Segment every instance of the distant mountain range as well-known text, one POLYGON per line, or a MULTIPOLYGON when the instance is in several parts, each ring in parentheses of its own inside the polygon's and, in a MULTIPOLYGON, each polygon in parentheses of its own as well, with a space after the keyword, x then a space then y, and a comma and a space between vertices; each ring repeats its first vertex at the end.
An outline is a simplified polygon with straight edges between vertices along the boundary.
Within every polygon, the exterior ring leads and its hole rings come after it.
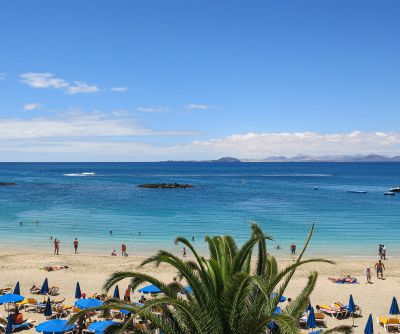
POLYGON ((400 156, 391 157, 374 154, 368 155, 326 155, 322 156, 304 155, 297 155, 293 157, 277 156, 272 156, 262 159, 242 159, 241 162, 400 162, 400 156))
MULTIPOLYGON (((321 156, 307 155, 297 155, 293 157, 279 156, 271 156, 261 159, 239 159, 232 157, 223 157, 219 159, 213 160, 207 160, 197 161, 193 160, 188 162, 202 162, 225 163, 230 163, 253 162, 400 162, 400 155, 391 157, 374 154, 368 155, 325 155, 321 156)), ((177 161, 167 161, 170 162, 179 162, 177 161)))

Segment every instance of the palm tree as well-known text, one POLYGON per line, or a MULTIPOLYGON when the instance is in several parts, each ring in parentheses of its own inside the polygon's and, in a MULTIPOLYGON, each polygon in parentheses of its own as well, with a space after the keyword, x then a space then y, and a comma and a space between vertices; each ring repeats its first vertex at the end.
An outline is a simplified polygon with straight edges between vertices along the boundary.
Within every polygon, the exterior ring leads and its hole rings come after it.
MULTIPOLYGON (((133 304, 114 300, 110 300, 97 310, 124 309, 131 313, 130 317, 119 330, 123 331, 132 325, 132 321, 138 314, 151 322, 152 330, 135 330, 141 333, 154 332, 155 327, 165 334, 256 334, 265 333, 269 325, 273 332, 286 334, 299 332, 297 324, 307 305, 309 297, 315 286, 317 278, 317 272, 310 273, 307 285, 285 310, 279 315, 275 310, 297 268, 305 264, 315 262, 333 262, 322 259, 303 259, 314 229, 313 225, 303 248, 295 262, 282 269, 278 268, 277 260, 272 256, 267 255, 266 240, 270 240, 255 223, 249 240, 240 247, 231 236, 215 237, 205 237, 209 250, 209 259, 202 257, 187 239, 180 237, 176 239, 176 243, 182 244, 192 252, 195 260, 183 260, 169 252, 161 250, 153 256, 142 262, 141 266, 167 264, 176 269, 180 279, 167 284, 154 277, 138 272, 117 272, 110 276, 103 287, 107 290, 123 279, 129 279, 133 290, 145 282, 153 284, 162 291, 164 296, 147 302, 143 307, 138 307, 133 304), (252 270, 252 252, 258 247, 257 262, 252 270), (161 308, 163 316, 159 317, 150 311, 155 307, 161 308), (188 293, 182 284, 182 279, 190 286, 193 292, 188 293), (178 298, 179 292, 186 294, 186 301, 178 298)), ((89 309, 77 314, 70 322, 74 321, 81 315, 94 309, 89 309)), ((349 329, 339 328, 343 332, 349 329)))

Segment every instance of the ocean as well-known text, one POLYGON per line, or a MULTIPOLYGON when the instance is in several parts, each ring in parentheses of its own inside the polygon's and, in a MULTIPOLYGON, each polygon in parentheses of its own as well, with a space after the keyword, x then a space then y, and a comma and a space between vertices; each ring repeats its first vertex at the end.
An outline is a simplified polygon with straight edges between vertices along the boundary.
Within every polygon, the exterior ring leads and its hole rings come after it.
POLYGON ((350 256, 375 256, 380 243, 386 244, 388 256, 400 255, 400 193, 395 196, 384 196, 384 192, 400 183, 400 164, 394 163, 205 163, 164 162, 160 163, 0 163, 0 182, 16 182, 15 186, 0 186, 0 225, 1 247, 43 249, 53 250, 49 236, 61 239, 61 251, 72 252, 72 244, 74 237, 79 239, 81 251, 109 254, 113 249, 120 250, 121 244, 126 243, 128 254, 146 254, 163 248, 179 253, 180 247, 173 244, 176 237, 195 238, 194 245, 205 252, 204 236, 232 234, 241 243, 250 236, 250 224, 256 221, 274 240, 267 243, 272 254, 288 255, 290 242, 295 242, 300 248, 312 224, 317 224, 308 252, 315 254, 336 254, 350 256), (140 183, 192 183, 193 189, 153 189, 137 188, 140 183), (349 190, 366 191, 366 193, 348 193, 349 190))

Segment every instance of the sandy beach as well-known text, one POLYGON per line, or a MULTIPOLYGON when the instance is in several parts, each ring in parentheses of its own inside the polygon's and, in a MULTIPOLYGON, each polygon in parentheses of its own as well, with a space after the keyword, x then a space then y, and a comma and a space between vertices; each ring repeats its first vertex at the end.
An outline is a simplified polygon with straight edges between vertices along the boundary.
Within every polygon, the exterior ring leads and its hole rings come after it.
MULTIPOLYGON (((61 299, 65 297, 67 304, 73 304, 76 281, 79 281, 83 292, 89 295, 102 291, 102 286, 106 278, 112 273, 119 270, 141 270, 149 274, 154 275, 167 282, 173 278, 176 273, 171 267, 162 266, 157 269, 151 266, 140 269, 136 269, 144 257, 130 257, 124 258, 120 256, 115 257, 92 254, 68 254, 56 256, 43 252, 34 253, 26 251, 12 252, 0 251, 0 287, 13 287, 18 280, 21 285, 21 294, 27 297, 34 297, 29 294, 29 288, 35 284, 40 285, 47 276, 50 287, 54 285, 60 287, 60 296, 54 299, 61 299), (68 269, 46 273, 42 268, 49 265, 67 265, 68 269)), ((373 277, 373 284, 365 284, 364 271, 368 265, 372 267, 376 259, 329 258, 336 261, 336 265, 322 264, 314 264, 305 266, 297 272, 286 292, 286 297, 294 297, 306 283, 309 272, 316 269, 319 273, 319 277, 317 285, 311 299, 313 305, 322 304, 330 305, 338 301, 346 305, 351 292, 355 301, 361 307, 363 317, 355 319, 355 333, 362 333, 369 313, 372 313, 375 321, 376 316, 388 314, 392 297, 400 295, 400 259, 390 259, 386 261, 385 280, 379 280, 373 277), (342 274, 349 274, 357 277, 361 284, 344 285, 336 284, 329 281, 328 277, 341 275, 342 274)), ((351 319, 337 320, 326 316, 326 321, 328 328, 342 324, 351 324, 351 319)), ((38 323, 43 321, 43 315, 30 312, 28 314, 24 314, 25 318, 35 319, 38 323)), ((289 257, 279 259, 281 266, 288 264, 294 260, 289 257)), ((119 286, 122 294, 128 283, 121 282, 119 286)), ((376 333, 383 332, 383 328, 376 327, 376 333)), ((138 299, 140 295, 136 292, 133 299, 138 299)), ((6 314, 2 306, 0 313, 6 314)), ((282 302, 283 307, 287 304, 282 302)), ((34 328, 30 332, 34 332, 34 328)))

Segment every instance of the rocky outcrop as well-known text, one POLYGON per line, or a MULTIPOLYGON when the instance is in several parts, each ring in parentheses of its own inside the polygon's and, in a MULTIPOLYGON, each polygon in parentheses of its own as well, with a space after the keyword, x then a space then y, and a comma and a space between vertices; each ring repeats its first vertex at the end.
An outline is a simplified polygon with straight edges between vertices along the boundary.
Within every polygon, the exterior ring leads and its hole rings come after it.
POLYGON ((155 183, 153 184, 143 184, 136 186, 139 187, 143 188, 162 189, 170 189, 187 188, 191 188, 194 186, 189 184, 170 183, 155 183))
POLYGON ((0 186, 12 186, 17 184, 13 182, 0 182, 0 186))

